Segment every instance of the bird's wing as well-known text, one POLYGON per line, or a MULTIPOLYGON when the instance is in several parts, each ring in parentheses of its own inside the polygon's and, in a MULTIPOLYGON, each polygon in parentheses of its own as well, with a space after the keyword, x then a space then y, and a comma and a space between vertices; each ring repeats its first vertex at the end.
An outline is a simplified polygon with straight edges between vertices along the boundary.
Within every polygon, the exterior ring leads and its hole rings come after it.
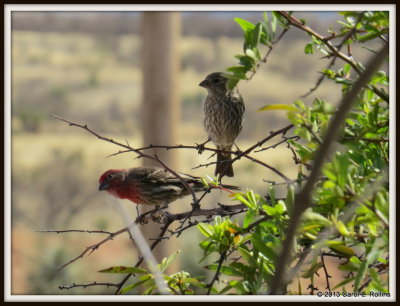
MULTIPOLYGON (((138 169, 132 174, 134 179, 139 180, 143 182, 156 183, 181 183, 180 179, 170 172, 158 167, 147 167, 145 166, 138 169)), ((197 180, 196 177, 190 176, 186 174, 180 173, 178 172, 179 176, 186 181, 192 181, 197 180)))
POLYGON ((230 101, 232 103, 235 105, 236 105, 238 111, 242 114, 244 113, 245 109, 245 107, 243 99, 241 95, 238 91, 232 90, 234 91, 230 91, 227 97, 230 101))

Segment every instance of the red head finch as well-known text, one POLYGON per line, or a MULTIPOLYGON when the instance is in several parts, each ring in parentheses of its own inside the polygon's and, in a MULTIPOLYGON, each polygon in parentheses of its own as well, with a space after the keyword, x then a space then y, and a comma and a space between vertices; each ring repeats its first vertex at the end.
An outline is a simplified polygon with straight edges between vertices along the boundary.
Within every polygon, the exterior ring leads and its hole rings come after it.
MULTIPOLYGON (((226 87, 227 78, 220 72, 216 72, 209 75, 198 85, 207 89, 208 93, 203 105, 204 115, 204 127, 209 137, 214 143, 219 150, 231 151, 232 146, 235 140, 242 128, 243 114, 245 110, 243 99, 238 90, 228 91, 226 87)), ((215 175, 220 174, 219 176, 226 175, 230 177, 234 176, 232 164, 226 161, 231 161, 231 153, 217 153, 217 162, 215 171, 215 175)))
MULTIPOLYGON (((109 170, 102 174, 99 180, 99 190, 106 190, 115 197, 122 199, 128 199, 136 204, 157 205, 167 204, 190 194, 190 191, 183 185, 182 181, 171 173, 159 167, 146 166, 127 169, 115 169, 109 170)), ((195 192, 208 190, 201 182, 199 178, 184 174, 178 173, 188 186, 195 192)), ((227 185, 219 185, 222 187, 230 189, 238 189, 238 187, 227 185)))

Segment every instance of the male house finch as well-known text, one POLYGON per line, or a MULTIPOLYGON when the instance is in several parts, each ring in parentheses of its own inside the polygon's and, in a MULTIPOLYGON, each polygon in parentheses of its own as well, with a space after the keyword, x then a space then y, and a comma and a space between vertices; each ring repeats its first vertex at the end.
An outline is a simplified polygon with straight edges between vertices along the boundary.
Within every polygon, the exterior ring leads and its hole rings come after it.
MULTIPOLYGON (((208 94, 203 104, 204 116, 204 127, 209 137, 214 143, 218 150, 230 151, 235 140, 242 128, 243 114, 245 110, 243 99, 238 90, 228 91, 226 87, 227 78, 223 76, 221 72, 217 72, 209 74, 199 85, 207 89, 208 94)), ((234 176, 232 164, 227 161, 231 161, 231 153, 217 153, 217 161, 215 174, 226 175, 230 177, 234 176)))
MULTIPOLYGON (((161 168, 152 166, 144 166, 128 169, 115 169, 109 170, 102 174, 99 180, 99 190, 105 190, 114 196, 121 199, 128 199, 137 204, 156 205, 167 204, 190 194, 190 191, 183 185, 182 181, 171 173, 161 168)), ((178 174, 194 192, 203 191, 208 189, 200 182, 199 178, 180 173, 178 174)), ((219 185, 225 188, 232 189, 239 189, 235 186, 225 185, 219 185)))

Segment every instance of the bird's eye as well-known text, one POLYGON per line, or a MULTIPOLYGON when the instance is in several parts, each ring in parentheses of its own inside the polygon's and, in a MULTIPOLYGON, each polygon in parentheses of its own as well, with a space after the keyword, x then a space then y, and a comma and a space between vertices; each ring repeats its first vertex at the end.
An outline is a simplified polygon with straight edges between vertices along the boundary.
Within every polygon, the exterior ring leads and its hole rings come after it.
POLYGON ((110 174, 109 173, 108 178, 112 178, 113 176, 114 175, 110 174))
POLYGON ((218 83, 219 80, 218 79, 214 79, 213 81, 214 83, 218 83))

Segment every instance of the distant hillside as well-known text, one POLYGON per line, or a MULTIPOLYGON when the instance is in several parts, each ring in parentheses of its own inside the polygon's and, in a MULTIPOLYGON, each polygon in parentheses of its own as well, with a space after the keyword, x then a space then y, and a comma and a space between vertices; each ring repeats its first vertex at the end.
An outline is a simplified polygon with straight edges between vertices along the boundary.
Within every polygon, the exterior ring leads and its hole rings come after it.
MULTIPOLYGON (((140 12, 14 12, 12 15, 12 29, 15 30, 49 32, 78 32, 94 34, 140 34, 140 12)), ((213 38, 221 36, 234 37, 241 37, 242 33, 240 28, 232 19, 238 17, 251 21, 255 23, 261 20, 263 12, 182 12, 182 33, 186 36, 201 36, 209 38, 213 38), (233 22, 226 22, 231 19, 233 22)), ((325 25, 332 24, 332 20, 338 17, 334 12, 324 12, 312 13, 302 12, 295 15, 301 18, 306 18, 313 28, 319 31, 325 31, 325 25)), ((296 34, 291 34, 292 38, 296 38, 296 34)))

